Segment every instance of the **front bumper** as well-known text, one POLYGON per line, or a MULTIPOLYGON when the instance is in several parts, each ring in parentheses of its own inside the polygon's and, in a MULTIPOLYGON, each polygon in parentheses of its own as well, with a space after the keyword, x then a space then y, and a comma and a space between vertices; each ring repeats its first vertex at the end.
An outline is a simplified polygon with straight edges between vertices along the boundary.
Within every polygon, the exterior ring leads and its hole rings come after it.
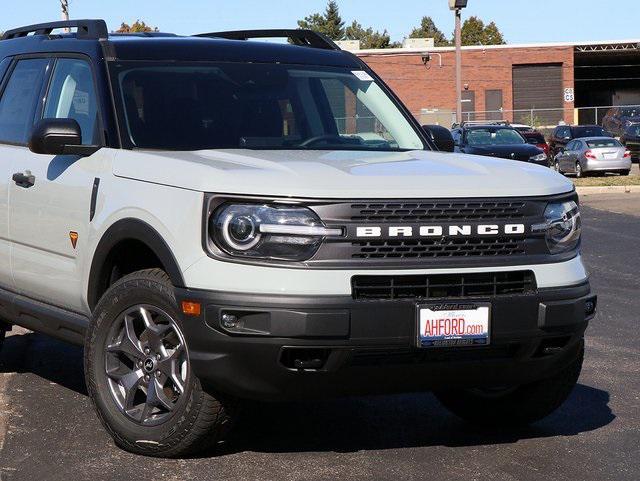
POLYGON ((184 316, 181 322, 188 346, 193 371, 209 389, 242 398, 276 400, 401 392, 415 392, 441 388, 503 386, 522 384, 549 376, 566 365, 577 355, 588 321, 594 316, 596 297, 591 295, 588 281, 571 287, 539 289, 536 293, 477 299, 492 302, 491 345, 484 347, 431 349, 416 348, 416 302, 405 300, 360 301, 347 296, 287 296, 236 294, 188 289, 176 289, 177 301, 195 301, 203 304, 200 316, 184 316), (250 332, 235 335, 222 326, 222 313, 235 315, 250 332), (593 302, 593 312, 589 312, 589 302, 593 302))

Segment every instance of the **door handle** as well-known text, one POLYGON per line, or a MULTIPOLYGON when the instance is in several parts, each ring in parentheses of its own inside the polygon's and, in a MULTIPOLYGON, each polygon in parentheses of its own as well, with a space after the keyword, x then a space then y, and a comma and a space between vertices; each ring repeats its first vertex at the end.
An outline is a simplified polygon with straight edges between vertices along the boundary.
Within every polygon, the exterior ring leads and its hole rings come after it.
POLYGON ((23 173, 19 172, 13 174, 12 179, 18 187, 29 188, 35 184, 35 176, 31 174, 28 170, 23 173))

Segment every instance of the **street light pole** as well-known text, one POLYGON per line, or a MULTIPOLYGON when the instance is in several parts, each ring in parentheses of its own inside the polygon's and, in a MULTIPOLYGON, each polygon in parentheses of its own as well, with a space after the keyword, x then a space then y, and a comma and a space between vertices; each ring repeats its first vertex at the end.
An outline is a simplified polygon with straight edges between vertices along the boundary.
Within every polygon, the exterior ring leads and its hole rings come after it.
POLYGON ((62 13, 62 20, 64 20, 68 21, 69 19, 69 13, 68 0, 60 0, 62 13))
POLYGON ((456 51, 455 55, 456 71, 456 112, 456 118, 458 123, 462 123, 462 65, 461 42, 461 9, 457 8, 455 11, 455 47, 456 51))
POLYGON ((456 87, 456 122, 461 124, 462 120, 462 65, 461 42, 461 10, 467 6, 468 0, 449 0, 449 9, 455 12, 455 47, 456 69, 456 79, 455 83, 456 87))

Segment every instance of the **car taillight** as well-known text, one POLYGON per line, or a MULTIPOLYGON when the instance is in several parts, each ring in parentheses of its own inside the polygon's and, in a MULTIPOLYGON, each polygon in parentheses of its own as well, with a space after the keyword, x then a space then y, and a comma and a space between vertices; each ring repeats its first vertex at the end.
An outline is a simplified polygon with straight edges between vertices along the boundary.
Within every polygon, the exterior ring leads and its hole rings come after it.
POLYGON ((587 150, 584 155, 587 158, 592 159, 596 159, 596 157, 591 150, 587 150))
POLYGON ((631 156, 631 152, 628 150, 627 149, 624 153, 623 158, 630 158, 631 156))

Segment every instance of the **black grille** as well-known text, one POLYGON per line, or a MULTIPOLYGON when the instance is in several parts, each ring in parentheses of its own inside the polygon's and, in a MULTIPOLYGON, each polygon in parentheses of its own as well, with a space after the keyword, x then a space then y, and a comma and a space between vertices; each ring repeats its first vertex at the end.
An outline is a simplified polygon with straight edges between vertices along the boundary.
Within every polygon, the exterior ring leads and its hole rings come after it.
POLYGON ((354 299, 361 300, 454 298, 481 297, 522 294, 535 292, 536 288, 534 273, 530 271, 460 274, 373 276, 353 276, 352 281, 352 295, 354 299))
POLYGON ((360 259, 411 258, 436 258, 459 257, 488 257, 521 255, 525 253, 525 239, 500 237, 495 239, 481 238, 455 239, 447 238, 440 240, 377 241, 361 242, 352 242, 354 249, 351 258, 360 259))
POLYGON ((421 202, 381 202, 352 204, 352 221, 366 222, 393 221, 446 221, 502 219, 501 220, 519 219, 523 217, 524 202, 520 201, 448 201, 421 202))

